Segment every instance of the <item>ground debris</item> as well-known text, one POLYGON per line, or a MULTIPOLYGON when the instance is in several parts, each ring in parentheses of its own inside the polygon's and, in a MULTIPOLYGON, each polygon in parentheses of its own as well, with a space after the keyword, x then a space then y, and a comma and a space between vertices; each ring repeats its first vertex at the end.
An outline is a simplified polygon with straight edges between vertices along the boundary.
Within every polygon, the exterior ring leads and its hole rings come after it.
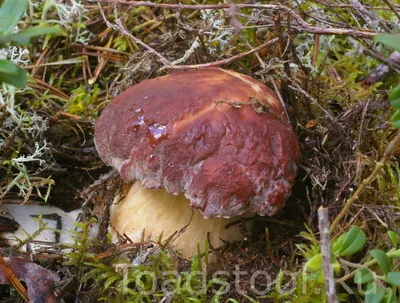
POLYGON ((2 264, 0 272, 0 284, 10 284, 10 276, 15 276, 18 280, 22 280, 27 285, 28 291, 28 296, 31 303, 40 303, 44 302, 51 303, 60 302, 60 299, 56 292, 57 283, 60 279, 55 273, 26 259, 15 257, 10 258, 4 257, 6 265, 2 264))

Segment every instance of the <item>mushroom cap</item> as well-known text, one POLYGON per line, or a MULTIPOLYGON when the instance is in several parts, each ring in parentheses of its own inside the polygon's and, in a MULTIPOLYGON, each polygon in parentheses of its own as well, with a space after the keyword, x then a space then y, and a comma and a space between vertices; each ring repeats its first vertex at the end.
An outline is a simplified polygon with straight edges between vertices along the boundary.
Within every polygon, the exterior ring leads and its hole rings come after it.
POLYGON ((274 215, 282 208, 291 191, 296 175, 300 158, 300 150, 298 141, 276 95, 264 85, 251 77, 228 70, 216 68, 173 73, 169 75, 144 81, 131 87, 113 99, 103 111, 95 126, 95 144, 100 156, 105 163, 117 169, 122 179, 127 182, 139 180, 146 189, 157 189, 164 188, 167 192, 177 195, 182 192, 190 200, 192 208, 198 210, 206 217, 231 217, 249 211, 264 215, 274 215))

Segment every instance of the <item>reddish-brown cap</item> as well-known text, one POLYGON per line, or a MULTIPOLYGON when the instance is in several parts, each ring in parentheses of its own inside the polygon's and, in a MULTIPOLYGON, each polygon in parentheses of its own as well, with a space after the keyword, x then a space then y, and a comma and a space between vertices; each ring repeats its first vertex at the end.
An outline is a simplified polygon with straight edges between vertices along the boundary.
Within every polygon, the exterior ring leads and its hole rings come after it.
POLYGON ((206 217, 228 217, 251 211, 263 215, 273 215, 282 208, 291 191, 297 171, 300 158, 299 143, 279 101, 272 91, 255 79, 229 70, 212 68, 207 69, 172 73, 166 76, 144 81, 128 89, 116 97, 103 111, 95 126, 95 143, 100 156, 105 163, 118 169, 123 180, 128 181, 140 180, 147 189, 163 189, 175 195, 182 191, 191 202, 191 207, 198 210, 206 217))

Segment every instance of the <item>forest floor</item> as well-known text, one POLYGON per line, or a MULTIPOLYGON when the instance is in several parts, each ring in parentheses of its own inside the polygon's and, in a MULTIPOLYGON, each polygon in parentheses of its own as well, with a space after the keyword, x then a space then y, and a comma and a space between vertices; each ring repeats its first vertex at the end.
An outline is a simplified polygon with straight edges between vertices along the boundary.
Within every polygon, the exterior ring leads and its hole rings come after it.
MULTIPOLYGON (((3 204, 49 204, 68 212, 80 209, 78 228, 73 234, 74 244, 55 243, 33 253, 18 251, 47 227, 42 224, 38 233, 28 231, 31 237, 22 243, 1 242, 0 272, 6 268, 2 260, 26 259, 35 275, 44 270, 49 280, 41 286, 39 296, 71 302, 147 302, 327 302, 321 262, 315 271, 307 261, 320 254, 318 212, 321 206, 328 210, 330 222, 335 222, 331 235, 334 240, 354 227, 367 239, 354 253, 337 255, 340 269, 335 273, 337 300, 360 303, 365 297, 353 278, 358 267, 367 268, 374 278, 361 285, 379 285, 375 295, 390 300, 399 293, 398 285, 390 279, 398 274, 400 252, 395 249, 400 230, 400 180, 398 130, 389 123, 394 112, 387 95, 399 82, 400 53, 375 41, 374 34, 400 31, 400 5, 392 1, 300 1, 240 1, 220 5, 218 1, 152 1, 140 3, 116 0, 68 1, 41 0, 32 2, 18 26, 23 29, 35 24, 55 25, 64 31, 64 35, 36 38, 29 47, 8 46, 0 51, 0 56, 17 63, 29 73, 29 83, 24 89, 16 89, 4 84, 0 89, 0 196, 3 204), (99 159, 93 140, 94 123, 105 106, 119 93, 142 80, 164 75, 179 69, 205 68, 211 66, 231 69, 257 79, 281 95, 301 146, 302 160, 293 192, 282 211, 274 217, 253 217, 253 229, 244 231, 243 239, 211 252, 217 255, 218 263, 208 264, 206 255, 195 256, 191 261, 181 259, 171 248, 160 243, 110 243, 108 232, 110 205, 124 182, 99 159), (100 235, 95 239, 89 238, 92 225, 98 225, 100 235), (166 282, 172 287, 168 292, 162 287, 166 282), (215 278, 218 271, 224 271, 223 277, 215 278), (204 281, 199 273, 205 273, 204 281)), ((0 285, 0 302, 13 302, 33 284, 32 277, 18 276, 18 265, 8 266, 24 283, 19 293, 11 286, 0 285)), ((12 218, 3 212, 0 223, 11 226, 12 218)))

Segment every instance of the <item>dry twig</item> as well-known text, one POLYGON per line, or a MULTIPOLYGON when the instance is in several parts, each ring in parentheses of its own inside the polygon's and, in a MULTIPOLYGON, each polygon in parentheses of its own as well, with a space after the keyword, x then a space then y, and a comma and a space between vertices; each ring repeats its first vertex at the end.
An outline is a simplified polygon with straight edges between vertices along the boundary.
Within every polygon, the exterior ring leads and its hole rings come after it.
MULTIPOLYGON (((339 28, 324 28, 311 25, 305 21, 291 8, 280 5, 264 4, 249 4, 235 4, 237 9, 247 8, 258 9, 281 10, 285 12, 298 23, 293 25, 292 23, 293 29, 303 32, 322 35, 340 35, 369 38, 373 37, 376 33, 371 31, 367 31, 339 28)), ((98 3, 117 4, 128 5, 134 7, 142 6, 182 10, 183 9, 197 10, 206 9, 230 9, 231 5, 230 3, 221 4, 197 5, 174 4, 158 3, 143 1, 134 1, 112 0, 89 0, 89 2, 98 3)))
POLYGON ((192 69, 196 69, 212 67, 220 66, 237 60, 257 52, 278 42, 279 42, 279 38, 275 38, 249 51, 242 53, 239 54, 229 58, 209 63, 193 65, 173 65, 169 67, 172 69, 177 70, 192 69))
POLYGON ((122 24, 116 13, 116 9, 115 7, 116 24, 112 24, 107 18, 103 9, 99 3, 98 5, 103 19, 108 27, 114 30, 116 30, 120 32, 135 41, 135 43, 139 44, 140 45, 146 49, 151 53, 157 56, 160 61, 166 66, 170 67, 172 65, 171 64, 164 56, 159 53, 154 49, 131 34, 122 24))
POLYGON ((330 227, 330 232, 332 233, 337 225, 346 214, 354 202, 358 199, 365 188, 376 178, 380 171, 384 166, 388 164, 394 152, 400 143, 400 129, 394 138, 389 144, 385 150, 384 154, 381 160, 377 162, 373 171, 367 178, 363 180, 361 184, 350 198, 346 202, 344 206, 333 222, 330 227))
POLYGON ((336 293, 336 289, 333 270, 332 261, 331 248, 329 228, 329 218, 328 209, 321 206, 318 210, 318 217, 320 236, 320 244, 323 263, 322 267, 324 276, 325 286, 326 294, 327 292, 328 303, 334 303, 338 302, 336 293))

